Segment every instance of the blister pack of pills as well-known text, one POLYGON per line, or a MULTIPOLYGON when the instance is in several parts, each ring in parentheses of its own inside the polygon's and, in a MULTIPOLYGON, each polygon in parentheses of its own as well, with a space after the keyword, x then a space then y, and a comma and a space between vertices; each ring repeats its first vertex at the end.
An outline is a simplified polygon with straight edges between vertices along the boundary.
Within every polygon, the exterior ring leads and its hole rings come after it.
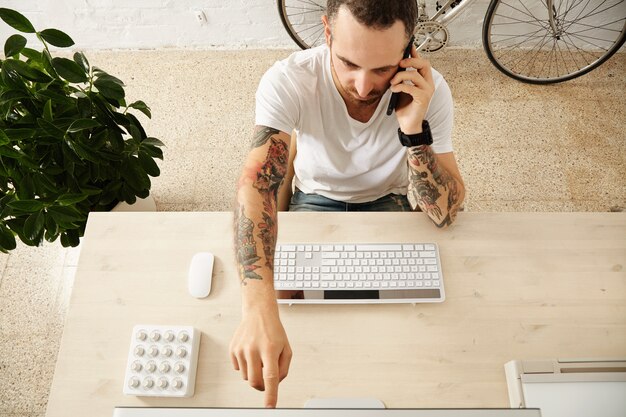
POLYGON ((191 397, 194 392, 199 345, 201 333, 191 326, 138 325, 133 328, 124 382, 123 392, 128 395, 145 396, 176 397, 191 397))

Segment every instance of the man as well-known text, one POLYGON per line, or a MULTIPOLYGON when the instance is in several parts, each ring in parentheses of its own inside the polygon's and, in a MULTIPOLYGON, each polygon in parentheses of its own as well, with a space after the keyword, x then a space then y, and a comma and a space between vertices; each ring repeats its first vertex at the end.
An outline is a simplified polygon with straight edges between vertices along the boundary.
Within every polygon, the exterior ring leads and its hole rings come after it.
POLYGON ((294 164, 296 190, 289 210, 399 210, 422 209, 439 228, 452 224, 464 196, 464 185, 452 152, 451 140, 452 118, 452 98, 447 84, 412 47, 411 57, 403 60, 403 52, 409 42, 417 17, 416 0, 329 0, 323 20, 327 45, 293 54, 285 60, 277 63, 264 75, 257 92, 256 127, 253 144, 239 180, 235 218, 235 243, 242 287, 243 312, 242 321, 233 338, 230 349, 233 366, 252 387, 265 391, 265 406, 276 406, 279 382, 287 376, 292 353, 285 331, 280 321, 273 285, 273 259, 277 230, 277 194, 288 167, 290 132, 296 129, 298 154, 294 164), (395 112, 389 117, 386 112, 392 91, 402 93, 395 112), (398 68, 410 68, 399 73, 398 68))

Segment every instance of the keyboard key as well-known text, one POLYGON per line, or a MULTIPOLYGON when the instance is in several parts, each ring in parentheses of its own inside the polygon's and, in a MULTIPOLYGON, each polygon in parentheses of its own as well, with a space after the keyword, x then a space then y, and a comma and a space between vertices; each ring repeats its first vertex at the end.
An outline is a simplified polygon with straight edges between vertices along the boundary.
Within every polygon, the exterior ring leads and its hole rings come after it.
POLYGON ((323 260, 324 259, 339 259, 341 256, 341 254, 336 252, 322 252, 321 256, 323 260))
POLYGON ((387 244, 383 245, 372 244, 369 244, 365 245, 356 245, 356 250, 359 251, 374 251, 378 252, 383 251, 391 251, 389 250, 398 251, 402 249, 401 245, 391 245, 387 244))
POLYGON ((282 252, 295 252, 296 250, 296 245, 280 245, 280 248, 282 252))

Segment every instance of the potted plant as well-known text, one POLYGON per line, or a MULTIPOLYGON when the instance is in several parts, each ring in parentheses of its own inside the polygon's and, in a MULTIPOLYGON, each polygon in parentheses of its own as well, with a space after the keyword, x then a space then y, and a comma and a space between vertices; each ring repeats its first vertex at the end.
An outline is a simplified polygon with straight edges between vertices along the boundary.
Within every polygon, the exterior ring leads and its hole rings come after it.
POLYGON ((138 119, 129 110, 134 109, 151 118, 150 108, 142 100, 126 104, 123 82, 99 68, 91 66, 83 53, 75 52, 72 59, 51 56, 49 44, 60 48, 73 46, 74 42, 67 34, 55 29, 36 30, 27 18, 14 10, 0 8, 0 18, 19 32, 34 33, 43 46, 41 51, 26 47, 27 39, 19 34, 11 35, 4 44, 4 60, 0 59, 0 251, 6 252, 16 247, 16 236, 28 246, 40 245, 44 240, 52 242, 59 238, 64 247, 77 246, 84 232, 89 211, 108 211, 121 201, 131 204, 138 198, 147 198, 151 185, 150 178, 161 174, 154 158, 163 159, 162 142, 147 135, 138 119))

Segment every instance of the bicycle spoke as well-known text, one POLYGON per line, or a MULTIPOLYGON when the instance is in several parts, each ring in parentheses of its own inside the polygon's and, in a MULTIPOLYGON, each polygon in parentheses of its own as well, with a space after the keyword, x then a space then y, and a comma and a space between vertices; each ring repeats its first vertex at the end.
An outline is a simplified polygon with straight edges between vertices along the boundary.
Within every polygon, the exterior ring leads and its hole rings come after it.
MULTIPOLYGON (((294 0, 301 3, 306 4, 313 6, 318 10, 320 11, 324 11, 325 9, 325 7, 311 0, 294 0)), ((292 6, 290 7, 294 7, 296 6, 292 6)))
POLYGON ((581 37, 577 35, 571 34, 573 33, 568 33, 569 36, 573 36, 573 37, 592 45, 597 48, 602 50, 606 52, 609 49, 606 49, 588 40, 583 39, 586 38, 590 39, 592 38, 587 36, 585 37, 581 37))
POLYGON ((492 26, 504 25, 515 24, 524 23, 540 27, 544 29, 548 29, 546 28, 548 27, 541 25, 541 22, 535 21, 525 21, 520 19, 516 19, 512 17, 508 16, 500 15, 496 15, 496 16, 512 20, 516 22, 517 23, 508 23, 504 22, 504 23, 493 24, 492 26))
MULTIPOLYGON (((527 8, 528 13, 526 13, 519 9, 503 1, 500 4, 504 6, 508 6, 508 7, 521 13, 535 20, 535 21, 539 21, 536 16, 534 16, 527 8)), ((518 0, 522 5, 525 9, 526 7, 522 2, 521 0, 518 0)))
MULTIPOLYGON (((598 26, 586 24, 578 22, 576 24, 580 26, 584 26, 588 28, 589 29, 585 29, 585 31, 588 30, 600 29, 614 24, 622 21, 626 20, 626 18, 622 18, 612 22, 606 23, 598 26)), ((620 30, 616 29, 602 29, 602 30, 614 32, 621 33, 621 28, 620 30)))

